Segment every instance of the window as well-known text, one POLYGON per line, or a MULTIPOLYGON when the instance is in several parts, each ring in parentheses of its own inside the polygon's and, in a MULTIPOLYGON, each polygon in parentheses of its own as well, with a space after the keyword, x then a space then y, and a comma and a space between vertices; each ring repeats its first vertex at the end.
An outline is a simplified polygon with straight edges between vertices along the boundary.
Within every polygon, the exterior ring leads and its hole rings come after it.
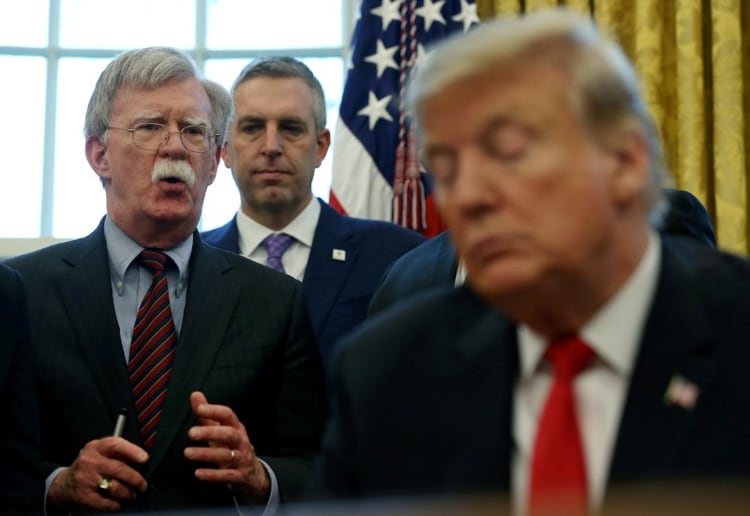
MULTIPOLYGON (((100 71, 117 54, 125 49, 153 45, 175 46, 191 53, 202 75, 229 87, 243 66, 256 55, 291 55, 305 61, 322 82, 327 96, 329 127, 333 132, 345 76, 345 56, 355 0, 132 0, 128 2, 93 0, 28 0, 3 3, 0 9, 0 63, 5 79, 0 105, 6 121, 0 128, 0 138, 5 157, 2 169, 4 187, 0 191, 0 238, 72 238, 88 234, 106 211, 102 186, 84 157, 83 119, 88 100, 100 71)), ((239 198, 229 170, 221 164, 216 182, 208 189, 200 228, 208 229, 227 222, 239 206, 239 198)), ((330 182, 332 151, 315 174, 314 194, 327 199, 330 182)))

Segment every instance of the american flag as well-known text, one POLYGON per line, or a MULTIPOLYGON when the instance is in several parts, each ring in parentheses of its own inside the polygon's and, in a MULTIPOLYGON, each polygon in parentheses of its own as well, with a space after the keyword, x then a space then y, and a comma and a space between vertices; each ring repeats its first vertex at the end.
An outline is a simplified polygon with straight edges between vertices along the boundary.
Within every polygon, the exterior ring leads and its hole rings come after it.
POLYGON ((335 134, 330 202, 338 211, 352 216, 393 221, 431 237, 441 231, 443 226, 432 205, 430 179, 418 165, 412 131, 404 110, 403 99, 409 72, 424 56, 428 46, 450 33, 468 30, 480 21, 474 0, 362 0, 352 40, 350 65, 345 85, 335 134))

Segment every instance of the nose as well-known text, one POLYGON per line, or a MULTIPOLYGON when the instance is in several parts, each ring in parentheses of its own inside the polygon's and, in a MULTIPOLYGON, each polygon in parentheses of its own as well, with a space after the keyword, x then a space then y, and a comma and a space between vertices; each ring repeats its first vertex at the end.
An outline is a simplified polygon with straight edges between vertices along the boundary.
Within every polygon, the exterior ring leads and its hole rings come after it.
POLYGON ((164 132, 162 145, 159 150, 160 154, 174 158, 179 158, 183 157, 187 154, 187 150, 182 143, 181 138, 180 131, 176 130, 172 130, 168 126, 164 132))
POLYGON ((502 202, 504 198, 504 189, 501 185, 504 181, 504 172, 497 169, 497 164, 487 157, 482 150, 474 146, 469 146, 461 150, 457 156, 456 171, 452 190, 450 194, 457 206, 468 212, 481 212, 492 206, 502 202))
POLYGON ((271 158, 279 156, 281 153, 281 141, 278 128, 269 124, 268 124, 262 144, 261 153, 265 156, 271 158))

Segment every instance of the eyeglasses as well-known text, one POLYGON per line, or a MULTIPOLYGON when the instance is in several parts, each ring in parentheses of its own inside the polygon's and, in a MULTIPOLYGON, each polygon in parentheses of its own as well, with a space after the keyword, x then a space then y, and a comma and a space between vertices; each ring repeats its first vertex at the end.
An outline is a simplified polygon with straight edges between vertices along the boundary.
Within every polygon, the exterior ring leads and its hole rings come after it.
POLYGON ((112 129, 126 131, 131 134, 132 142, 138 147, 145 150, 157 150, 166 145, 172 133, 179 133, 181 143, 188 151, 198 153, 204 153, 210 150, 213 142, 218 142, 219 134, 211 134, 208 127, 200 126, 186 126, 178 131, 169 131, 167 126, 159 123, 148 122, 139 124, 131 128, 125 128, 110 126, 106 129, 112 129))

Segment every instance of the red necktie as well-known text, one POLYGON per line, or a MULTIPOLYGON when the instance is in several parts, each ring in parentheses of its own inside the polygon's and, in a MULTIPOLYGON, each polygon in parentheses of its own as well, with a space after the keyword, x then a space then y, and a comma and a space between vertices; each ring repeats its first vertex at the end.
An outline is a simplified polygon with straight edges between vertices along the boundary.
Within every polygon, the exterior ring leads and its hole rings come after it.
POLYGON ((530 491, 530 515, 584 515, 588 512, 587 476, 581 435, 579 431, 572 380, 589 365, 595 355, 592 349, 576 335, 549 344, 544 358, 553 365, 554 381, 539 421, 532 457, 530 491))
POLYGON ((167 385, 175 352, 177 338, 170 308, 166 269, 169 258, 160 251, 145 249, 140 256, 140 263, 152 272, 152 283, 145 295, 138 311, 132 337, 128 368, 138 419, 146 449, 150 448, 155 441, 157 428, 166 394, 167 385))

